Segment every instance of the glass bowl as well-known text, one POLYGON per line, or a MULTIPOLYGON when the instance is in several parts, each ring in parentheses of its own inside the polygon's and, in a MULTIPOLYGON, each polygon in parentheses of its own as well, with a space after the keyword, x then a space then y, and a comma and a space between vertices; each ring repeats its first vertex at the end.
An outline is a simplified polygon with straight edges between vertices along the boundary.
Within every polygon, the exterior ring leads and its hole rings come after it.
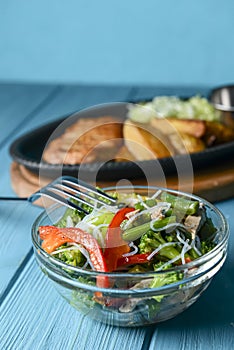
POLYGON ((197 196, 163 188, 138 186, 123 186, 105 189, 109 191, 128 192, 136 192, 142 195, 151 195, 159 190, 166 191, 175 195, 198 201, 206 208, 207 217, 211 218, 217 230, 215 238, 216 246, 208 253, 191 262, 162 271, 129 273, 121 272, 115 272, 109 273, 79 268, 63 263, 47 253, 42 248, 38 230, 38 226, 55 224, 62 216, 66 208, 58 204, 52 206, 44 211, 35 221, 32 228, 32 241, 36 260, 42 271, 53 284, 61 296, 65 298, 69 304, 80 312, 95 320, 111 325, 128 327, 149 325, 164 321, 174 317, 184 311, 198 299, 211 282, 212 278, 221 268, 226 258, 229 232, 228 225, 224 216, 215 206, 197 196), (149 288, 149 281, 156 276, 163 278, 173 272, 181 273, 182 279, 176 282, 157 288, 149 288), (99 278, 108 279, 110 287, 106 288, 97 287, 96 282, 99 278), (101 296, 106 300, 102 304, 95 301, 101 296))

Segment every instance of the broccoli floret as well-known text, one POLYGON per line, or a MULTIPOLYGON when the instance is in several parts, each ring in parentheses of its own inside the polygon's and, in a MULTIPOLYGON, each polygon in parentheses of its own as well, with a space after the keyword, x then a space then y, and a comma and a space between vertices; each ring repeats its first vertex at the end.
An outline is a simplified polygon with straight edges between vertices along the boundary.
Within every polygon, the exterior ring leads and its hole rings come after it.
MULTIPOLYGON (((194 248, 192 248, 188 250, 185 255, 185 258, 190 258, 188 259, 193 260, 199 258, 200 255, 198 254, 194 248)), ((172 232, 165 235, 165 240, 168 242, 174 242, 178 240, 176 234, 176 232, 172 232)), ((187 231, 183 231, 183 233, 185 237, 186 241, 187 239, 189 244, 190 244, 192 240, 191 233, 190 233, 187 231)))
POLYGON ((202 254, 203 255, 207 253, 213 249, 216 245, 215 242, 209 241, 202 241, 201 244, 200 250, 202 254))
MULTIPOLYGON (((182 280, 183 276, 183 273, 179 272, 167 272, 163 273, 158 274, 160 275, 155 276, 150 286, 152 288, 159 288, 166 285, 178 282, 178 281, 182 280)), ((156 301, 160 302, 164 297, 166 295, 158 295, 153 297, 156 301)), ((159 269, 164 263, 162 262, 160 262, 154 265, 154 269, 155 271, 159 269)), ((163 271, 168 269, 172 267, 172 265, 170 264, 163 268, 163 271)))
POLYGON ((67 245, 62 245, 64 246, 60 246, 57 251, 57 254, 54 254, 55 257, 60 260, 64 262, 69 265, 82 267, 85 264, 86 260, 86 259, 79 249, 69 250, 63 250, 67 248, 67 245), (62 250, 61 252, 59 251, 62 250))
MULTIPOLYGON (((139 245, 140 253, 150 253, 156 249, 161 245, 162 245, 168 242, 162 237, 162 236, 161 232, 155 232, 151 230, 150 230, 141 237, 139 245)), ((164 257, 170 260, 176 258, 178 255, 178 260, 180 257, 180 252, 172 245, 168 245, 170 246, 165 246, 160 249, 159 254, 162 257, 164 257)))
POLYGON ((56 226, 60 228, 65 227, 67 227, 67 222, 69 216, 72 221, 74 226, 83 219, 84 215, 85 215, 84 213, 77 210, 71 209, 73 208, 68 208, 65 212, 62 218, 57 222, 56 226))

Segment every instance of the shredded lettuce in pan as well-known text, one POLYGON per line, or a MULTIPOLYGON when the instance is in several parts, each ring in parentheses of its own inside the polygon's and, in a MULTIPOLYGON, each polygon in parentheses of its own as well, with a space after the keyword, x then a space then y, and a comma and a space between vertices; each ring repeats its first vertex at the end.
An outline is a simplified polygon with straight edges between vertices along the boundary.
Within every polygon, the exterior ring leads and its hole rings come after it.
POLYGON ((220 121, 220 112, 215 109, 209 102, 206 98, 198 96, 191 97, 187 100, 183 100, 177 97, 173 96, 162 96, 160 97, 156 97, 150 102, 139 104, 133 104, 129 105, 128 118, 134 121, 139 122, 145 123, 149 122, 153 118, 163 118, 172 117, 182 119, 194 119, 210 121, 220 121))

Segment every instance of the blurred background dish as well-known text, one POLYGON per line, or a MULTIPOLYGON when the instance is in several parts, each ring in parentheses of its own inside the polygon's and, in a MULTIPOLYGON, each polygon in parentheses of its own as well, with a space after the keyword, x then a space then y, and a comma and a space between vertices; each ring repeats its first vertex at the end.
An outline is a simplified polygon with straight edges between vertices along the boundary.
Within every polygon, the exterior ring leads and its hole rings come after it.
MULTIPOLYGON (((226 140, 222 137, 221 142, 212 142, 212 147, 193 148, 190 154, 184 139, 185 135, 190 144, 195 138, 184 131, 191 122, 199 124, 204 122, 200 120, 189 120, 184 124, 185 119, 174 119, 173 125, 169 122, 170 118, 165 118, 166 122, 174 132, 171 136, 175 144, 174 134, 178 139, 181 146, 176 152, 169 147, 173 145, 171 141, 166 140, 163 146, 165 152, 155 151, 155 143, 159 149, 162 142, 153 135, 153 124, 131 122, 125 125, 130 103, 109 103, 80 111, 35 129, 19 137, 11 144, 10 151, 13 160, 23 165, 35 173, 52 178, 62 175, 78 176, 87 180, 101 179, 109 181, 123 178, 131 180, 141 178, 150 173, 155 177, 159 166, 165 175, 174 174, 178 171, 178 164, 184 164, 184 168, 192 166, 194 170, 200 168, 209 166, 213 163, 224 158, 228 159, 232 156, 234 148, 233 133, 232 138, 226 140), (80 132, 81 124, 78 124, 78 130, 74 127, 76 123, 86 119, 104 120, 102 116, 112 116, 112 120, 119 120, 119 123, 124 123, 124 130, 126 135, 125 146, 127 146, 127 155, 118 153, 121 149, 117 151, 114 157, 112 144, 110 154, 105 149, 101 151, 102 157, 95 158, 89 157, 93 150, 87 150, 87 158, 93 161, 84 162, 62 162, 63 157, 70 152, 71 156, 83 149, 78 137, 80 132), (72 130, 71 137, 63 138, 67 130, 72 130), (183 138, 180 140, 180 132, 182 122, 183 138), (107 159, 103 159, 103 151, 106 155, 107 159), (59 155, 59 148, 62 143, 62 148, 59 155), (67 149, 63 148, 68 141, 67 149), (75 145, 74 151, 69 150, 75 145), (136 151, 137 147, 141 149, 136 151), (75 143, 73 139, 75 135, 75 143)), ((208 131, 202 131, 203 141, 196 139, 200 142, 207 140, 217 140, 216 129, 217 120, 212 127, 212 121, 204 121, 209 123, 209 127, 203 125, 208 131)), ((118 126, 117 136, 118 147, 121 136, 118 126)), ((153 122, 157 125, 164 120, 155 118, 153 122)), ((93 127, 95 139, 97 130, 93 127)))

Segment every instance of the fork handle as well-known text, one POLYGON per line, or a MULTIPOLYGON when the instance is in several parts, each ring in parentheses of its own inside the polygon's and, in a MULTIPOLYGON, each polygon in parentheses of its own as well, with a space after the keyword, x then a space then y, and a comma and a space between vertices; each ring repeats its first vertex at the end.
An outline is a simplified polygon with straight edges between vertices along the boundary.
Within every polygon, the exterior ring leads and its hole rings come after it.
POLYGON ((25 201, 29 199, 26 197, 0 197, 0 200, 7 200, 11 201, 9 200, 16 201, 25 201))

